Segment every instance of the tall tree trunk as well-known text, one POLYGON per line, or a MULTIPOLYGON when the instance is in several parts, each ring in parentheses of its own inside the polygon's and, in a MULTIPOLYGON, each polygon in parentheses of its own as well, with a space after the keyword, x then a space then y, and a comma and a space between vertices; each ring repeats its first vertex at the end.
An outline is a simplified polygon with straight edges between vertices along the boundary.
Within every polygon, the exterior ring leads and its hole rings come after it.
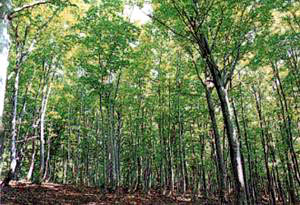
POLYGON ((275 77, 275 83, 276 89, 278 96, 281 109, 281 116, 283 122, 282 129, 282 140, 286 148, 287 154, 284 155, 285 161, 287 165, 288 171, 287 169, 288 176, 286 180, 290 199, 292 203, 296 203, 296 196, 293 176, 294 173, 296 179, 297 179, 298 183, 300 183, 297 176, 298 176, 298 164, 297 159, 295 155, 293 144, 291 129, 291 124, 290 116, 288 112, 288 107, 287 103, 283 89, 278 71, 277 65, 273 63, 272 62, 272 66, 275 77))
MULTIPOLYGON (((201 169, 200 173, 199 173, 202 180, 202 184, 201 182, 203 188, 202 189, 205 199, 207 196, 207 191, 206 174, 206 169, 205 169, 206 167, 204 162, 205 160, 205 147, 206 143, 205 140, 205 136, 202 134, 201 133, 199 137, 200 151, 200 155, 201 169)), ((198 127, 199 127, 203 128, 202 127, 198 125, 198 127)))
MULTIPOLYGON (((235 123, 237 128, 237 132, 239 137, 238 138, 240 145, 240 150, 244 150, 243 149, 242 145, 240 141, 241 141, 241 133, 238 117, 237 111, 235 105, 233 98, 231 103, 232 105, 233 111, 235 118, 235 123)), ((251 201, 249 195, 249 189, 248 182, 246 177, 247 175, 246 176, 245 162, 244 157, 242 151, 241 152, 241 159, 243 171, 244 178, 245 184, 245 190, 248 203, 249 202, 251 201)))
POLYGON ((171 123, 171 111, 172 113, 171 106, 171 81, 169 78, 168 85, 168 139, 169 143, 168 144, 169 148, 168 153, 170 159, 169 160, 169 168, 170 184, 169 184, 171 192, 173 192, 175 187, 175 181, 174 168, 173 170, 174 164, 174 146, 176 146, 176 144, 174 142, 174 136, 172 132, 171 123))
POLYGON ((247 152, 247 158, 249 174, 248 193, 250 201, 248 201, 252 204, 254 204, 256 199, 256 184, 254 183, 253 176, 254 175, 253 172, 254 172, 252 164, 253 164, 253 159, 251 158, 252 148, 252 147, 249 142, 247 130, 248 124, 246 121, 247 120, 245 116, 245 110, 243 96, 242 91, 242 87, 241 82, 239 87, 240 95, 240 99, 241 107, 242 122, 243 130, 245 141, 247 152))
POLYGON ((5 95, 6 86, 7 70, 9 63, 10 38, 8 31, 9 27, 9 23, 8 14, 10 13, 12 6, 11 0, 0 0, 1 7, 0 8, 0 62, 1 60, 0 67, 0 162, 2 162, 2 156, 4 148, 4 131, 3 118, 5 95))
POLYGON ((221 202, 221 204, 225 203, 224 192, 226 191, 225 187, 226 181, 225 183, 226 173, 224 162, 224 160, 221 148, 220 137, 218 128, 216 118, 215 112, 213 104, 211 97, 211 92, 208 87, 205 87, 206 97, 207 102, 208 106, 209 113, 211 121, 211 125, 214 135, 215 144, 217 159, 217 163, 219 178, 219 191, 221 202))
POLYGON ((216 87, 221 104, 222 112, 227 135, 229 144, 231 162, 233 171, 233 176, 235 181, 236 203, 241 204, 246 204, 246 193, 242 162, 240 146, 239 141, 237 134, 237 128, 234 122, 234 114, 230 103, 229 100, 228 92, 226 88, 222 86, 220 86, 220 82, 217 82, 221 79, 216 79, 217 84, 216 87))
POLYGON ((285 92, 284 91, 283 87, 279 73, 279 71, 276 63, 272 63, 272 66, 275 78, 275 83, 278 96, 281 107, 284 126, 286 133, 286 142, 292 161, 292 167, 294 171, 294 174, 299 186, 300 186, 300 174, 298 162, 294 147, 293 136, 292 124, 292 120, 291 115, 289 111, 289 107, 285 92))
POLYGON ((27 174, 27 179, 29 182, 32 178, 33 173, 35 164, 36 149, 35 146, 35 139, 33 139, 32 142, 32 150, 31 161, 29 170, 27 174))
POLYGON ((8 33, 10 21, 14 16, 12 15, 22 11, 26 9, 32 8, 38 5, 46 4, 50 2, 51 1, 46 1, 42 0, 17 8, 13 9, 12 6, 12 1, 10 0, 0 0, 0 56, 0 110, 0 161, 2 161, 3 148, 4 142, 4 132, 3 117, 5 102, 6 83, 7 79, 7 71, 9 63, 10 38, 9 31, 8 33))
MULTIPOLYGON (((34 119, 31 126, 32 132, 34 134, 32 134, 34 138, 32 144, 32 151, 31 164, 29 170, 27 174, 27 180, 31 180, 35 166, 35 162, 36 150, 35 143, 37 132, 37 128, 40 120, 38 116, 40 115, 40 111, 41 111, 37 105, 37 102, 35 105, 34 111, 35 110, 33 118, 34 119)), ((36 102, 41 92, 41 87, 39 87, 38 91, 35 97, 35 100, 36 102)), ((25 103, 26 102, 24 102, 23 107, 25 103)), ((23 108, 22 113, 24 110, 23 108)))
POLYGON ((19 84, 20 72, 20 68, 18 64, 15 70, 15 75, 14 91, 13 100, 12 119, 11 138, 12 136, 11 145, 11 158, 10 169, 7 175, 3 181, 2 185, 5 186, 9 185, 9 183, 15 176, 17 168, 20 164, 20 161, 17 150, 17 143, 16 145, 17 137, 17 112, 18 98, 19 84))
POLYGON ((181 110, 181 84, 180 82, 181 74, 179 66, 177 66, 176 75, 176 87, 178 91, 177 96, 177 108, 178 126, 179 146, 179 152, 181 179, 182 191, 184 194, 187 190, 187 179, 186 181, 187 175, 186 170, 184 149, 185 149, 183 136, 184 134, 184 127, 183 129, 184 124, 182 115, 181 110))
POLYGON ((266 128, 265 120, 263 119, 261 107, 261 97, 259 91, 256 91, 253 87, 255 99, 256 104, 256 108, 258 115, 259 119, 259 123, 261 131, 261 139, 263 148, 264 156, 265 167, 267 175, 268 181, 268 189, 270 196, 271 194, 270 202, 271 204, 275 204, 276 203, 275 194, 273 188, 273 182, 269 168, 269 155, 268 157, 269 149, 267 142, 266 144, 266 139, 265 126, 266 128))
POLYGON ((47 156, 45 164, 45 169, 43 175, 43 181, 47 180, 46 181, 50 180, 49 179, 50 173, 50 159, 51 143, 51 136, 48 136, 47 145, 47 156))
MULTIPOLYGON (((15 177, 18 167, 21 163, 21 150, 18 154, 16 142, 18 134, 17 120, 18 110, 19 81, 20 80, 21 66, 32 50, 32 48, 36 41, 32 41, 31 47, 26 51, 24 51, 24 45, 28 36, 28 31, 29 27, 26 27, 23 40, 21 43, 18 38, 19 36, 18 31, 19 30, 15 29, 16 39, 16 59, 15 78, 13 100, 13 104, 11 132, 11 166, 7 176, 3 181, 2 185, 8 185, 10 180, 15 177)), ((0 135, 0 156, 2 149, 3 145, 2 128, 2 122, 4 105, 5 91, 6 78, 8 63, 8 57, 10 40, 8 32, 9 22, 9 15, 12 15, 12 5, 10 0, 4 2, 0 0, 1 7, 0 10, 0 36, 1 40, 0 49, 0 60, 3 61, 3 65, 1 62, 1 66, 4 65, 0 72, 0 135)), ((40 3, 37 2, 28 7, 33 7, 40 3)), ((18 13, 18 8, 17 11, 13 11, 18 13)))
MULTIPOLYGON (((45 138, 44 134, 45 124, 45 120, 47 105, 49 96, 51 92, 51 85, 45 85, 45 89, 43 93, 42 104, 41 108, 40 127, 40 178, 43 179, 44 179, 45 171, 45 138)), ((48 149, 50 148, 49 146, 48 149)))
POLYGON ((239 48, 236 58, 233 62, 230 69, 225 72, 221 72, 213 58, 213 56, 206 38, 203 33, 199 33, 196 39, 199 49, 201 55, 206 65, 209 70, 212 77, 213 82, 216 88, 220 103, 223 117, 224 123, 226 127, 226 131, 229 144, 230 156, 232 168, 233 175, 235 184, 236 202, 238 204, 246 204, 247 202, 245 184, 241 155, 240 145, 238 137, 237 129, 237 125, 235 124, 234 115, 230 101, 229 102, 228 90, 227 86, 231 79, 237 62, 239 58, 239 48))

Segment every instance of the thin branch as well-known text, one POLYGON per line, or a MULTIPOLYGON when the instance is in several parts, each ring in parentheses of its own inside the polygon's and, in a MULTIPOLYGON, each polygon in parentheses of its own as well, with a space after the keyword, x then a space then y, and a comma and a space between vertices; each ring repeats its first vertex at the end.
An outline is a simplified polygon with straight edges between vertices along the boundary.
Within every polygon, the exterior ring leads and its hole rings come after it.
POLYGON ((118 76, 116 87, 114 95, 113 100, 117 100, 116 99, 118 95, 119 86, 122 73, 122 70, 121 70, 118 76))
POLYGON ((42 0, 28 4, 22 6, 14 9, 9 15, 9 19, 11 19, 15 17, 17 13, 21 12, 28 9, 33 8, 40 5, 51 3, 54 0, 42 0))
POLYGON ((229 76, 227 76, 225 75, 224 79, 225 85, 232 79, 235 68, 240 58, 240 53, 241 43, 239 43, 237 47, 237 53, 233 61, 232 62, 229 73, 229 76))
POLYGON ((191 59, 197 74, 197 76, 199 80, 204 87, 206 87, 206 85, 203 80, 201 76, 200 75, 197 64, 194 59, 194 56, 191 50, 187 49, 187 51, 191 57, 191 59))
POLYGON ((191 17, 188 16, 184 9, 182 9, 178 6, 177 6, 175 1, 173 0, 172 0, 173 4, 174 7, 177 12, 185 25, 187 27, 190 29, 194 29, 194 28, 191 17), (181 9, 182 11, 182 12, 180 11, 181 9), (187 19, 187 23, 186 21, 187 19))
POLYGON ((208 15, 208 14, 211 10, 215 2, 215 0, 211 0, 210 3, 210 4, 207 9, 202 16, 202 20, 201 21, 198 25, 198 28, 196 32, 198 33, 200 28, 201 28, 203 24, 206 19, 206 18, 208 15))
POLYGON ((16 141, 16 143, 20 143, 27 142, 27 141, 39 138, 38 136, 34 136, 29 138, 27 137, 24 138, 26 139, 16 141))
POLYGON ((197 24, 195 19, 191 19, 193 18, 188 16, 188 15, 183 8, 181 9, 179 7, 176 6, 176 2, 173 0, 173 5, 177 12, 180 18, 183 22, 187 28, 188 28, 190 33, 196 42, 199 42, 200 40, 197 35, 197 30, 200 30, 198 29, 196 24, 197 24), (181 10, 182 10, 183 11, 179 11, 181 10))
POLYGON ((26 51, 24 51, 25 43, 29 32, 30 26, 26 27, 26 32, 24 36, 24 41, 22 47, 21 55, 22 55, 24 59, 22 59, 22 63, 27 59, 29 54, 35 49, 35 45, 40 41, 41 41, 40 34, 47 28, 49 24, 53 19, 56 15, 59 10, 60 9, 56 9, 51 17, 43 24, 37 29, 38 31, 33 37, 31 41, 30 45, 26 51))
POLYGON ((221 7, 221 14, 222 14, 220 22, 218 23, 216 31, 214 36, 212 40, 211 50, 213 51, 216 45, 216 41, 219 33, 221 29, 224 19, 223 7, 222 9, 221 7))
POLYGON ((190 41, 192 39, 190 39, 186 36, 183 34, 179 33, 172 28, 164 22, 154 16, 150 14, 147 14, 147 16, 154 20, 155 21, 156 21, 160 24, 165 27, 169 30, 174 34, 190 41))

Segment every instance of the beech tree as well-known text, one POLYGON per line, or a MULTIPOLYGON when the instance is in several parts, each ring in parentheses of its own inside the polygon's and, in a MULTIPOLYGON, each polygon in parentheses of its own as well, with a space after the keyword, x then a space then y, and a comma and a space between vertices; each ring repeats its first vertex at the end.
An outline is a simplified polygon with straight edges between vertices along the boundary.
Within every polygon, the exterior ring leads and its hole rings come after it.
POLYGON ((13 9, 12 1, 10 0, 1 0, 0 5, 0 14, 1 18, 0 23, 0 40, 1 38, 0 51, 1 61, 2 63, 0 68, 1 72, 0 81, 1 79, 0 92, 0 148, 1 158, 2 156, 4 136, 4 129, 2 120, 3 118, 3 114, 5 102, 5 92, 6 86, 7 70, 9 63, 9 59, 10 41, 9 28, 10 22, 18 13, 23 11, 24 10, 43 4, 50 3, 50 1, 40 1, 29 4, 26 4, 20 7, 14 8, 13 9))
MULTIPOLYGON (((18 14, 28 9, 30 9, 43 4, 54 3, 58 4, 58 9, 59 9, 68 4, 57 1, 39 1, 23 5, 21 7, 13 8, 11 0, 1 3, 1 16, 3 17, 1 20, 1 39, 3 39, 1 49, 1 54, 4 63, 1 65, 3 66, 1 74, 1 96, 4 98, 0 100, 1 102, 1 127, 3 127, 1 134, 1 150, 4 142, 4 128, 2 124, 4 105, 5 92, 7 71, 9 58, 10 44, 11 39, 8 31, 11 25, 14 32, 14 36, 13 40, 16 44, 16 60, 14 90, 13 111, 11 135, 12 135, 11 146, 11 168, 5 179, 3 180, 2 185, 4 186, 8 185, 9 181, 14 177, 20 163, 18 153, 16 144, 17 136, 17 110, 18 104, 19 82, 20 77, 21 67, 23 63, 34 48, 35 44, 38 39, 40 34, 43 30, 48 25, 49 21, 47 21, 42 24, 37 28, 39 30, 31 38, 31 43, 28 43, 30 29, 29 25, 25 26, 24 33, 22 37, 20 37, 19 28, 19 22, 16 23, 16 27, 12 22, 15 17, 19 18, 18 14)), ((51 20, 51 17, 48 19, 51 20)))
POLYGON ((124 194, 130 199, 134 196, 156 197, 196 204, 298 204, 300 191, 299 152, 300 121, 299 40, 299 1, 232 1, 197 1, 193 0, 141 1, 106 0, 92 1, 25 1, 17 1, 3 1, 1 8, 7 17, 0 20, 5 24, 2 36, 9 40, 1 42, 2 54, 9 63, 7 70, 8 79, 6 85, 3 116, 4 131, 1 140, 2 155, 0 180, 7 186, 11 180, 23 180, 34 183, 61 183, 76 186, 95 186, 110 200, 124 194), (147 20, 134 20, 141 10, 149 10, 147 20))

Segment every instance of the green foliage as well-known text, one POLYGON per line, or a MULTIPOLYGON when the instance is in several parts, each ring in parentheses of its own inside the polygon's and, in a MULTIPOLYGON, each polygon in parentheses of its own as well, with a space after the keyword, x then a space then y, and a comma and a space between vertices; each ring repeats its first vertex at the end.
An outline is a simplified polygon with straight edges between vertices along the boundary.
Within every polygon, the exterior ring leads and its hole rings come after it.
MULTIPOLYGON (((133 189, 140 188, 147 190, 148 177, 151 187, 163 187, 170 190, 171 178, 177 187, 183 187, 184 173, 191 189, 197 187, 203 192, 214 193, 218 188, 218 165, 216 159, 216 150, 204 85, 211 79, 196 43, 198 35, 204 34, 222 76, 236 66, 228 84, 230 103, 234 104, 235 122, 238 126, 238 135, 242 149, 246 179, 256 186, 258 192, 267 190, 267 175, 265 161, 265 147, 267 148, 267 164, 275 178, 284 184, 283 191, 288 193, 287 188, 291 179, 287 179, 286 164, 292 160, 290 145, 287 139, 291 138, 296 154, 299 154, 299 66, 299 37, 298 16, 291 15, 299 5, 282 1, 252 1, 248 0, 236 1, 175 1, 171 0, 161 1, 153 0, 153 22, 138 26, 129 22, 123 15, 124 5, 137 3, 141 8, 144 2, 114 0, 90 1, 85 0, 82 4, 88 9, 79 11, 80 3, 74 8, 69 1, 55 1, 52 6, 23 11, 11 24, 12 46, 6 100, 6 116, 7 136, 10 136, 12 98, 14 91, 15 66, 21 53, 17 48, 21 43, 25 52, 36 39, 34 47, 21 66, 18 112, 18 140, 24 140, 29 136, 35 136, 36 147, 39 151, 40 115, 45 88, 52 87, 47 106, 45 139, 51 142, 46 147, 50 152, 50 179, 56 181, 111 186, 126 185, 133 189), (281 24, 290 28, 278 33, 274 27, 276 12, 282 12, 281 24), (60 13, 64 7, 72 9, 71 20, 60 18, 60 13), (200 24, 197 31, 192 30, 191 23, 200 24), (13 35, 17 28, 19 36, 13 35)), ((226 162, 227 180, 233 180, 229 159, 230 155, 225 125, 221 113, 221 107, 215 87, 210 87, 210 92, 220 134, 220 145, 226 162)), ((24 143, 24 161, 20 176, 24 177, 29 169, 33 145, 29 142, 24 143)), ((33 180, 40 180, 39 169, 35 168, 33 180)), ((35 166, 39 167, 40 155, 37 151, 35 166)), ((292 170, 292 180, 296 182, 297 175, 292 170)), ((23 5, 22 1, 14 1, 15 5, 23 5)), ((9 151, 5 151, 6 160, 9 151)))

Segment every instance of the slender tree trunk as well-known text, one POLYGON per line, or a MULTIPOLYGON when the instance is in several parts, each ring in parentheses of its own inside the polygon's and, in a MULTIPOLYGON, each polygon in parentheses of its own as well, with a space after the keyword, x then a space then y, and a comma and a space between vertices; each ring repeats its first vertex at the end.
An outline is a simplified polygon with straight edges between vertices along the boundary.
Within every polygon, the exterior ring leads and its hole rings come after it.
MULTIPOLYGON (((103 94, 101 93, 99 93, 99 106, 101 122, 100 124, 100 128, 103 139, 103 143, 102 150, 107 150, 106 145, 106 138, 105 136, 106 134, 104 118, 104 114, 103 107, 104 109, 103 100, 103 94)), ((107 185, 107 180, 106 169, 107 165, 106 160, 106 155, 104 152, 103 156, 103 160, 102 162, 103 166, 102 173, 102 178, 103 182, 101 182, 104 187, 107 185)), ((103 79, 102 80, 103 82, 103 79)))
POLYGON ((181 93, 181 86, 179 81, 180 79, 180 70, 181 69, 177 68, 176 75, 176 86, 178 90, 177 97, 177 108, 178 126, 179 145, 180 164, 180 168, 182 185, 182 193, 185 193, 187 190, 187 184, 186 177, 187 175, 185 165, 184 147, 183 134, 184 136, 183 123, 183 119, 181 111, 181 99, 180 101, 181 93))
MULTIPOLYGON (((36 139, 34 138, 32 144, 32 156, 30 168, 27 174, 27 180, 31 180, 32 178, 33 173, 35 166, 35 160, 36 152, 35 141, 36 139)), ((41 111, 38 107, 36 103, 35 106, 35 115, 33 117, 34 120, 33 121, 31 127, 33 135, 35 138, 37 134, 37 129, 39 122, 40 119, 37 117, 36 116, 40 115, 40 111, 41 111)), ((38 91, 38 92, 35 97, 35 101, 37 101, 39 94, 40 96, 41 91, 40 87, 38 91)))
POLYGON ((36 149, 35 146, 35 139, 33 139, 32 142, 32 153, 30 166, 29 170, 27 174, 27 180, 29 180, 29 182, 32 178, 33 173, 35 164, 36 149))
POLYGON ((269 159, 268 152, 268 146, 266 142, 265 126, 266 126, 264 122, 265 122, 263 118, 261 108, 261 104, 260 99, 261 101, 260 93, 257 93, 257 91, 254 91, 255 100, 256 104, 256 107, 259 119, 259 123, 261 131, 261 139, 264 153, 264 157, 265 167, 267 175, 268 181, 268 190, 271 196, 270 201, 271 204, 275 204, 276 203, 275 194, 273 188, 273 183, 268 163, 269 159))
POLYGON ((109 132, 108 149, 109 147, 108 154, 108 170, 110 185, 110 189, 115 190, 118 185, 119 187, 119 184, 120 174, 118 169, 119 165, 118 165, 120 160, 119 159, 118 150, 117 137, 115 118, 115 112, 116 104, 115 102, 118 94, 119 86, 121 76, 121 72, 118 76, 117 81, 115 87, 112 83, 112 92, 107 95, 108 105, 107 110, 107 114, 109 122, 109 132))
MULTIPOLYGON (((1 60, 0 67, 0 161, 2 161, 3 148, 4 142, 4 132, 3 117, 5 102, 6 83, 7 79, 7 71, 9 63, 10 38, 9 31, 8 33, 10 21, 12 17, 11 14, 14 13, 14 14, 28 8, 32 8, 38 5, 49 3, 48 1, 43 1, 32 3, 29 7, 28 5, 23 7, 18 8, 14 10, 13 11, 12 5, 12 1, 10 0, 0 0, 0 62, 1 60)), ((24 58, 23 53, 21 53, 21 58, 24 58)), ((16 155, 13 152, 12 155, 16 155)), ((13 146, 11 149, 14 150, 13 146)), ((27 55, 28 53, 24 54, 27 55)))
POLYGON ((67 172, 68 164, 67 164, 68 162, 66 158, 65 157, 65 147, 63 144, 63 151, 62 149, 63 157, 62 163, 63 165, 63 184, 66 184, 67 178, 67 172))
MULTIPOLYGON (((13 104, 11 132, 11 166, 9 172, 7 176, 3 181, 3 186, 8 185, 10 180, 15 177, 17 170, 21 164, 22 153, 21 151, 18 153, 16 142, 18 134, 17 120, 18 110, 19 81, 20 80, 21 66, 22 64, 28 56, 32 48, 29 48, 25 53, 24 49, 24 45, 23 45, 27 38, 27 34, 28 30, 26 28, 25 30, 24 38, 23 43, 19 43, 19 39, 16 39, 17 44, 16 45, 16 59, 15 78, 13 100, 13 104)), ((3 57, 4 65, 3 69, 0 73, 0 76, 2 83, 0 82, 0 125, 0 153, 2 150, 2 144, 3 139, 1 135, 2 119, 4 105, 5 91, 6 76, 7 70, 8 57, 9 56, 5 57, 5 53, 9 52, 9 35, 7 32, 9 24, 8 15, 10 15, 12 11, 11 10, 11 1, 9 0, 4 2, 0 1, 0 4, 5 6, 0 8, 0 38, 3 38, 3 43, 1 47, 0 57, 3 57), (2 96, 3 98, 3 106, 1 105, 2 96), (3 76, 5 72, 5 77, 3 76), (2 89, 2 85, 4 86, 2 89)), ((19 31, 15 30, 16 34, 16 37, 18 37, 18 32, 19 31)), ((34 45, 35 41, 33 41, 32 46, 34 45)), ((21 122, 21 116, 19 121, 21 122)), ((36 3, 32 5, 37 5, 36 3)))
POLYGON ((116 142, 115 148, 116 154, 116 168, 117 182, 117 186, 120 186, 121 180, 121 165, 120 161, 121 143, 122 128, 123 124, 122 119, 122 115, 121 111, 117 111, 117 119, 118 121, 117 125, 116 142))
POLYGON ((248 124, 246 121, 244 104, 242 91, 242 87, 240 83, 240 93, 241 97, 240 98, 242 110, 242 123, 244 134, 245 141, 247 152, 247 159, 248 163, 249 177, 248 192, 250 200, 251 203, 254 204, 256 200, 256 184, 254 183, 253 176, 254 176, 253 172, 254 172, 252 164, 253 164, 253 159, 251 158, 252 148, 252 147, 249 142, 247 130, 248 124))
POLYGON ((18 63, 15 72, 15 77, 14 90, 13 103, 13 107, 12 114, 13 112, 12 120, 11 137, 12 135, 11 146, 11 158, 10 169, 6 177, 3 181, 2 185, 4 186, 8 186, 10 181, 15 177, 16 172, 17 168, 20 164, 20 161, 17 150, 17 143, 16 145, 17 137, 17 115, 18 95, 19 87, 20 69, 18 63))
POLYGON ((116 162, 115 143, 115 128, 114 105, 112 104, 112 100, 109 96, 108 102, 109 100, 108 114, 108 118, 110 123, 109 128, 110 126, 109 145, 109 167, 110 183, 110 187, 113 191, 116 187, 117 180, 116 171, 116 162))
POLYGON ((171 126, 171 111, 172 113, 171 106, 171 81, 169 78, 168 85, 168 139, 169 143, 168 144, 169 148, 168 152, 169 156, 169 168, 170 184, 169 184, 171 192, 174 192, 175 184, 175 180, 174 171, 173 167, 174 167, 174 139, 171 126))
POLYGON ((200 151, 201 168, 201 176, 200 176, 202 179, 202 186, 203 186, 202 190, 205 198, 207 197, 207 189, 206 176, 205 163, 204 165, 205 155, 204 157, 205 153, 205 137, 204 135, 200 135, 199 138, 200 138, 199 141, 201 150, 200 151))
MULTIPOLYGON (((283 158, 282 162, 283 164, 286 163, 287 168, 287 172, 286 181, 287 187, 291 202, 294 203, 296 203, 296 196, 294 183, 293 174, 293 169, 290 150, 289 143, 289 139, 286 139, 289 137, 287 131, 286 122, 284 112, 284 110, 282 110, 282 114, 281 112, 282 117, 278 117, 280 122, 281 119, 283 119, 283 125, 280 125, 280 129, 282 137, 282 141, 284 145, 285 149, 283 150, 287 152, 288 153, 284 153, 282 157, 283 158)), ((281 109, 283 109, 283 107, 281 99, 279 101, 281 105, 281 109)))
MULTIPOLYGON (((77 122, 77 147, 79 147, 81 143, 81 125, 83 112, 84 110, 82 93, 80 91, 80 110, 78 118, 76 124, 77 122)), ((80 149, 77 149, 76 152, 76 161, 75 165, 76 175, 75 181, 77 184, 80 179, 81 161, 81 154, 80 149)))
POLYGON ((158 85, 158 94, 159 112, 159 116, 157 121, 158 127, 158 131, 160 148, 159 152, 160 151, 159 155, 162 157, 160 157, 159 174, 159 183, 164 193, 167 188, 166 185, 166 179, 165 181, 166 176, 165 176, 167 172, 165 171, 166 163, 165 163, 167 159, 166 154, 165 142, 163 128, 164 130, 163 119, 163 113, 161 110, 162 105, 163 107, 163 103, 162 90, 161 85, 158 85))
POLYGON ((182 187, 182 193, 186 193, 187 189, 187 176, 185 160, 184 148, 183 133, 184 133, 183 128, 183 122, 181 120, 181 114, 179 110, 179 143, 180 161, 180 169, 181 173, 182 187))
POLYGON ((299 186, 300 186, 300 174, 298 162, 294 147, 292 127, 292 123, 291 116, 289 111, 289 107, 283 87, 279 73, 278 68, 276 63, 272 63, 273 73, 274 71, 276 89, 278 94, 279 100, 281 107, 284 125, 286 132, 286 143, 288 147, 292 161, 292 167, 294 171, 294 174, 299 186))
MULTIPOLYGON (((42 103, 41 110, 40 129, 40 178, 43 179, 46 173, 45 170, 45 138, 44 134, 45 124, 45 120, 47 105, 49 96, 51 92, 51 85, 45 85, 45 90, 43 93, 42 103)), ((48 149, 50 148, 49 146, 48 149)))
POLYGON ((46 181, 44 180, 48 181, 49 179, 50 173, 49 175, 50 171, 50 159, 51 155, 50 157, 51 145, 51 136, 48 136, 47 145, 47 156, 45 164, 45 168, 43 176, 43 181, 46 181))

